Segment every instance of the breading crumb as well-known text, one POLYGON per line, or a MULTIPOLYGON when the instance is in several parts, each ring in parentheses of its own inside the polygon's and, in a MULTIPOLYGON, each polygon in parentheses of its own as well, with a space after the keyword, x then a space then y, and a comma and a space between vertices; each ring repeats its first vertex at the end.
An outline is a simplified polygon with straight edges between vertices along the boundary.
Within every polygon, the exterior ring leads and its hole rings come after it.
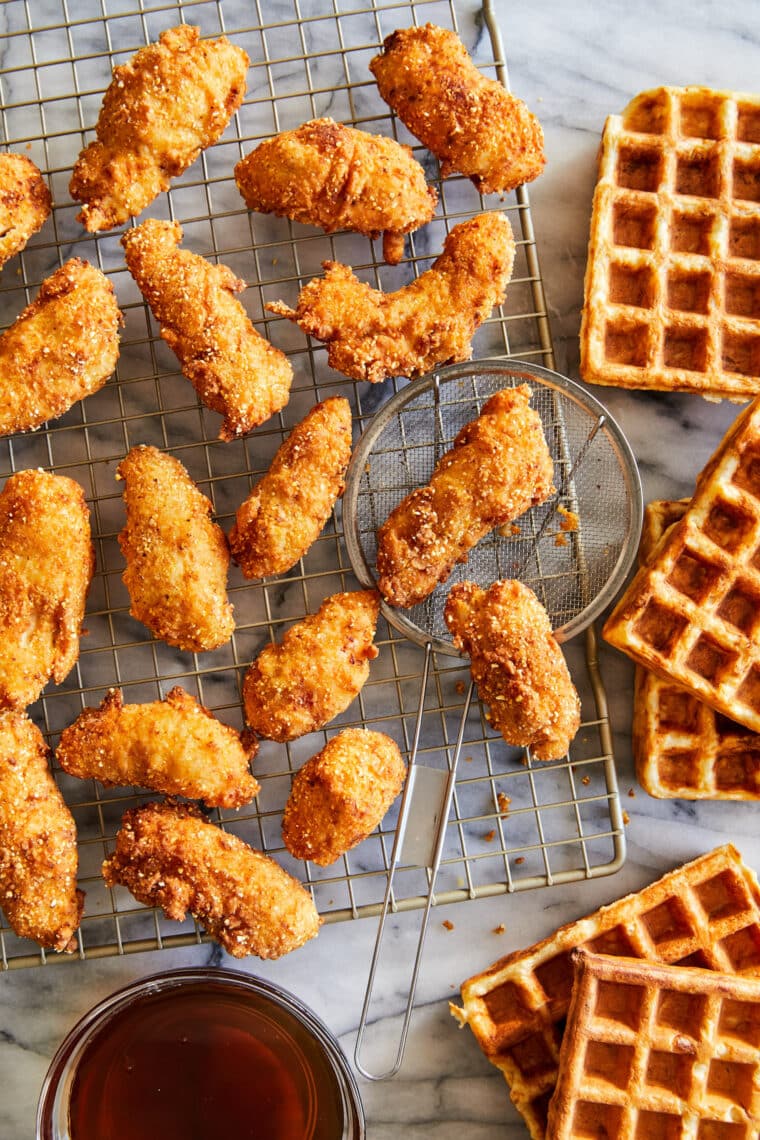
POLYGON ((453 931, 455 928, 453 923, 449 920, 444 920, 441 925, 448 931, 453 931))

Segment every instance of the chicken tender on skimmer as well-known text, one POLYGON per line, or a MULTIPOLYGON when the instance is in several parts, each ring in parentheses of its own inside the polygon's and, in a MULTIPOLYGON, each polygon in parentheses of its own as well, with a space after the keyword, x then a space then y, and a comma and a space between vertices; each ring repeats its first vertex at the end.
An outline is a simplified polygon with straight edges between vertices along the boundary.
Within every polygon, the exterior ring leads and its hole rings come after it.
POLYGON ((0 266, 25 247, 31 235, 40 230, 51 211, 52 201, 50 192, 37 166, 27 156, 13 153, 0 154, 0 266))

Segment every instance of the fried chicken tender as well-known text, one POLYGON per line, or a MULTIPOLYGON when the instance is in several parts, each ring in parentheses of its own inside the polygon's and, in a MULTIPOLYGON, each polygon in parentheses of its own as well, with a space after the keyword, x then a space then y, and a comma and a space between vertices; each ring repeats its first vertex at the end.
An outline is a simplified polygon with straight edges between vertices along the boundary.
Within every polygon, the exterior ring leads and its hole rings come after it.
POLYGON ((286 847, 295 857, 326 866, 366 839, 381 821, 402 788, 407 771, 396 742, 384 734, 362 729, 347 729, 329 741, 319 753, 308 760, 294 777, 283 820, 282 833, 286 847))
POLYGON ((511 94, 499 82, 481 75, 455 32, 429 24, 396 31, 384 40, 383 51, 372 59, 369 66, 381 95, 410 131, 440 160, 442 178, 456 171, 469 177, 481 193, 506 192, 538 177, 545 164, 542 127, 523 102, 511 94))
POLYGON ((25 247, 30 237, 41 228, 51 211, 52 203, 50 192, 37 166, 27 156, 11 153, 0 154, 0 267, 13 256, 25 247))
POLYGON ((290 319, 308 334, 328 344, 328 361, 331 367, 353 379, 378 383, 393 375, 414 378, 442 364, 470 359, 472 336, 497 304, 502 303, 513 266, 515 247, 511 227, 502 213, 485 213, 455 227, 446 237, 443 252, 428 271, 396 292, 385 294, 358 280, 349 267, 335 262, 324 262, 325 278, 311 280, 300 292, 295 311, 282 302, 268 303, 266 309, 290 319))
POLYGON ((47 761, 48 750, 39 730, 24 712, 0 711, 0 901, 11 927, 19 937, 32 939, 44 948, 70 952, 75 948, 74 934, 80 924, 84 895, 76 888, 78 863, 75 822, 50 772, 47 761))
POLYGON ((275 959, 296 949, 317 935, 321 922, 310 893, 272 859, 207 821, 195 807, 168 802, 151 804, 125 812, 114 852, 103 864, 102 873, 108 887, 118 884, 126 886, 141 904, 160 907, 168 918, 181 922, 189 911, 228 953, 237 958, 252 954, 264 959, 275 959))
POLYGON ((59 764, 67 773, 83 779, 95 778, 105 785, 137 786, 168 794, 203 800, 210 807, 237 808, 249 802, 261 789, 250 773, 248 763, 257 751, 255 738, 249 732, 244 739, 231 727, 219 721, 182 688, 174 687, 163 700, 139 704, 124 704, 121 689, 110 689, 99 708, 88 708, 62 733, 56 755, 59 764))
POLYGON ((236 295, 247 287, 225 265, 215 265, 195 253, 177 248, 182 236, 182 227, 176 222, 149 220, 122 235, 127 266, 161 326, 161 335, 178 358, 184 375, 190 380, 203 404, 224 416, 219 438, 228 441, 248 432, 278 412, 288 401, 293 372, 287 357, 257 332, 236 295))
POLYGON ((375 239, 384 231, 383 251, 385 260, 394 265, 403 257, 403 236, 431 220, 437 203, 437 193, 426 184, 424 171, 412 156, 411 149, 387 137, 372 135, 325 118, 307 122, 295 130, 285 131, 262 143, 235 166, 235 179, 248 208, 320 227, 329 233, 339 229, 351 230, 375 239))
POLYGON ((131 598, 130 614, 146 625, 155 636, 180 649, 197 652, 215 649, 228 641, 234 629, 233 613, 225 589, 230 557, 224 532, 210 518, 212 506, 177 459, 149 446, 133 447, 118 467, 117 476, 125 481, 124 495, 127 522, 118 539, 127 564, 123 579, 131 598))
POLYGON ((379 596, 375 590, 333 594, 323 602, 316 614, 308 616, 287 631, 280 645, 273 643, 264 648, 247 672, 243 687, 243 698, 247 722, 257 735, 280 742, 290 741, 321 728, 351 704, 369 677, 369 662, 379 654, 373 642, 379 610, 379 596))
POLYGON ((451 572, 456 562, 465 561, 471 548, 492 529, 513 520, 552 494, 553 465, 539 415, 528 405, 532 394, 527 385, 497 391, 485 404, 479 417, 462 427, 451 448, 438 462, 428 484, 413 491, 393 510, 378 532, 377 558, 378 586, 389 605, 411 607, 425 599, 451 572))
POLYGON ((49 678, 60 684, 76 663, 79 653, 79 639, 87 595, 95 565, 88 510, 83 490, 74 480, 37 470, 24 470, 9 477, 0 495, 0 708, 24 709, 38 698, 49 678))
POLYGON ((127 63, 115 68, 98 117, 95 140, 80 153, 68 188, 73 198, 84 204, 78 218, 89 232, 95 232, 121 225, 131 216, 136 216, 196 160, 200 152, 218 140, 244 99, 249 56, 225 38, 200 40, 198 27, 182 25, 163 31, 158 41, 138 51, 127 63))
POLYGON ((278 450, 266 475, 261 479, 238 509, 235 522, 229 537, 232 556, 247 578, 262 577, 286 572, 305 554, 318 537, 344 487, 344 478, 351 453, 351 412, 348 400, 336 396, 316 405, 294 429, 278 450))
POLYGON ((121 319, 112 284, 98 269, 79 259, 71 259, 43 282, 36 300, 24 309, 15 321, 0 337, 0 435, 32 430, 61 415, 83 398, 99 390, 113 372, 119 355, 118 327, 121 319))
POLYGON ((471 673, 481 700, 491 707, 487 719, 509 744, 530 747, 534 758, 543 761, 555 760, 565 755, 580 726, 580 703, 564 658, 552 631, 548 614, 531 589, 516 580, 496 581, 486 591, 470 581, 457 584, 450 590, 443 616, 457 646, 471 658, 471 673))

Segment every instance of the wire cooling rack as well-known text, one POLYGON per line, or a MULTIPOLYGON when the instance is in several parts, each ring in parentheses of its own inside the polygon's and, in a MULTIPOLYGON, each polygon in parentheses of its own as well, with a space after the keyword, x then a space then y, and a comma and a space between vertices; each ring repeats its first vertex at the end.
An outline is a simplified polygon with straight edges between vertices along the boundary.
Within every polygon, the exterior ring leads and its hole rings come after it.
MULTIPOLYGON (((97 563, 78 664, 61 686, 50 686, 30 711, 51 744, 84 707, 98 703, 110 685, 121 685, 127 701, 154 700, 179 683, 227 722, 241 728, 240 687, 246 666, 262 647, 336 591, 356 586, 342 542, 340 507, 317 543, 290 574, 249 584, 233 569, 229 585, 238 627, 230 644, 211 654, 191 655, 168 648, 129 615, 117 537, 125 519, 115 469, 131 445, 151 443, 178 456, 211 500, 224 529, 289 430, 317 400, 338 392, 350 398, 358 434, 398 385, 356 385, 328 369, 324 348, 308 341, 295 326, 268 316, 263 304, 281 298, 292 304, 300 287, 329 258, 350 264, 364 281, 392 290, 428 268, 450 227, 485 208, 505 209, 519 242, 507 303, 475 334, 475 357, 512 356, 552 367, 553 360, 527 192, 485 202, 466 179, 454 177, 441 184, 436 163, 387 111, 367 68, 385 35, 412 22, 458 27, 454 6, 442 0, 390 3, 349 0, 188 0, 184 3, 108 0, 9 0, 0 7, 0 81, 5 148, 29 154, 47 178, 56 204, 51 219, 0 275, 0 321, 5 327, 36 294, 41 281, 72 255, 97 264, 113 282, 125 321, 116 375, 106 386, 41 432, 0 440, 0 477, 36 465, 75 478, 84 488, 91 508, 97 563), (118 231, 92 237, 82 230, 67 191, 72 164, 92 133, 112 67, 179 21, 198 24, 204 36, 226 34, 251 56, 247 99, 224 135, 140 217, 176 218, 184 227, 184 246, 227 265, 250 284, 242 299, 258 328, 290 356, 296 377, 286 409, 243 441, 218 443, 219 416, 200 407, 125 267, 118 231), (332 234, 246 211, 233 182, 233 165, 263 139, 322 114, 410 144, 441 196, 437 217, 407 241, 407 258, 396 268, 382 265, 379 247, 359 235, 332 234)), ((565 647, 583 701, 584 721, 568 762, 528 766, 490 730, 478 705, 471 709, 436 894, 442 903, 612 873, 624 858, 623 828, 593 630, 583 645, 565 647)), ((375 834, 330 869, 294 861, 281 845, 280 820, 293 772, 339 728, 361 724, 389 733, 408 755, 419 693, 422 652, 381 621, 371 677, 356 702, 324 732, 284 745, 263 741, 254 767, 262 788, 256 804, 237 813, 213 811, 212 819, 275 857, 310 888, 327 922, 379 913, 396 816, 392 811, 375 834)), ((174 923, 137 904, 125 890, 107 890, 98 872, 125 809, 149 798, 138 789, 104 789, 94 781, 79 781, 55 768, 55 776, 76 819, 80 848, 80 885, 88 894, 79 939, 79 957, 98 957, 197 942, 206 937, 194 922, 174 923)), ((419 756, 446 765, 470 676, 459 660, 441 657, 429 673, 419 756)), ((0 918, 0 967, 4 969, 69 960, 17 939, 0 918)), ((487 7, 489 31, 458 28, 485 73, 505 78, 501 47, 487 7)), ((426 870, 401 867, 396 876, 393 909, 417 909, 429 893, 426 870)))

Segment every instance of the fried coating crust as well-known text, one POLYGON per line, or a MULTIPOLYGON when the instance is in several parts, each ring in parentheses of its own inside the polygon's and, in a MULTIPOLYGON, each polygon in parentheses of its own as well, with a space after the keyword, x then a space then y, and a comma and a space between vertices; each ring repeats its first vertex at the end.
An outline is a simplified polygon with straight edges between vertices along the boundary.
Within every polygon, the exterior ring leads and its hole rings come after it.
POLYGON ((50 772, 47 761, 48 751, 40 732, 24 712, 4 711, 0 713, 0 894, 3 909, 12 928, 19 937, 32 939, 44 948, 70 952, 75 948, 74 934, 80 924, 84 894, 76 888, 78 863, 75 822, 50 772))
POLYGON ((146 445, 133 448, 117 468, 117 478, 123 479, 127 521, 118 539, 127 567, 122 577, 131 598, 131 615, 145 624, 155 636, 181 649, 197 652, 215 649, 229 640, 234 628, 233 612, 225 591, 230 554, 222 529, 209 518, 213 507, 178 460, 146 445))
POLYGON ((406 769, 397 744, 385 734, 361 729, 347 729, 329 741, 325 748, 306 762, 295 776, 283 817, 282 834, 286 847, 295 857, 326 866, 367 838, 383 818, 403 786, 406 769))
POLYGON ((95 140, 79 154, 69 186, 70 196, 84 204, 78 218, 88 231, 95 232, 117 226, 141 211, 199 156, 200 152, 218 140, 244 98, 249 56, 225 38, 200 40, 198 27, 182 25, 164 31, 157 42, 138 51, 127 63, 115 68, 98 117, 95 140))
POLYGON ((108 887, 118 883, 126 886, 141 904, 161 907, 168 918, 182 922, 188 910, 230 955, 239 958, 252 954, 264 959, 275 959, 296 949, 317 935, 321 922, 310 894, 275 861, 207 821, 194 806, 169 803, 153 803, 125 812, 113 854, 103 862, 102 873, 108 887))
POLYGON ((250 774, 248 763, 257 750, 253 734, 241 735, 217 719, 182 688, 174 687, 163 701, 124 705, 121 689, 110 689, 99 708, 86 708, 73 724, 63 731, 56 753, 57 760, 65 772, 80 778, 95 778, 105 785, 137 786, 168 794, 203 800, 209 806, 235 808, 247 803, 260 791, 259 784, 250 774))
POLYGON ((219 438, 228 441, 248 432, 280 410, 288 401, 293 372, 287 357, 257 332, 236 295, 247 287, 224 265, 214 265, 199 255, 177 248, 183 234, 180 224, 150 219, 122 236, 127 266, 161 326, 161 335, 178 358, 184 375, 190 380, 203 404, 224 416, 219 438))
POLYGON ((543 761, 555 760, 565 755, 580 726, 580 702, 545 609, 530 589, 517 580, 495 582, 486 591, 471 582, 456 584, 450 592, 445 606, 444 617, 457 647, 464 650, 471 659, 471 673, 481 700, 491 707, 487 719, 509 744, 530 747, 534 758, 543 761))
POLYGON ((229 537, 232 556, 247 578, 263 577, 286 572, 305 554, 318 537, 344 487, 344 477, 351 454, 351 412, 348 400, 336 396, 316 405, 294 429, 278 450, 266 475, 261 479, 238 509, 235 522, 229 537))
POLYGON ((432 220, 438 196, 426 183, 423 168, 413 159, 411 149, 389 138, 373 135, 323 118, 310 121, 262 143, 234 167, 237 186, 249 209, 320 227, 328 233, 344 228, 375 238, 384 231, 384 259, 393 265, 403 256, 403 235, 432 220))
POLYGON ((449 576, 456 562, 465 561, 471 548, 493 528, 511 521, 552 494, 553 465, 539 416, 529 405, 531 392, 527 384, 495 393, 484 405, 480 416, 466 425, 457 436, 451 449, 439 460, 428 484, 412 492, 394 509, 378 532, 377 565, 379 588, 389 605, 408 607, 418 604, 449 576))
POLYGON ((453 31, 429 24, 396 31, 385 39, 382 52, 371 60, 369 65, 381 95, 408 128, 440 161, 442 178, 456 171, 469 177, 481 193, 506 192, 539 176, 545 164, 542 127, 523 102, 507 91, 500 83, 479 73, 462 42, 453 31))
POLYGON ((36 300, 24 309, 13 324, 0 336, 0 435, 32 430, 63 414, 78 401, 100 389, 114 370, 119 353, 118 328, 121 319, 112 284, 98 269, 79 259, 71 259, 43 282, 36 300))
POLYGON ((280 645, 272 643, 262 651, 247 672, 243 687, 243 698, 247 722, 257 735, 280 742, 289 741, 321 728, 350 705, 364 685, 369 675, 369 662, 379 654, 373 642, 379 610, 379 595, 373 590, 333 594, 323 602, 316 614, 308 616, 287 631, 280 645))
POLYGON ((50 678, 60 684, 76 663, 79 653, 79 639, 87 595, 95 565, 88 510, 83 490, 74 480, 37 470, 26 470, 10 476, 0 494, 0 708, 23 709, 36 700, 50 678))
POLYGON ((0 267, 14 255, 24 248, 31 235, 40 230, 51 211, 52 203, 50 192, 37 166, 27 156, 10 153, 0 154, 0 267))
POLYGON ((328 363, 349 378, 377 383, 391 376, 417 377, 441 364, 468 360, 472 353, 471 340, 477 328, 504 299, 513 264, 515 248, 511 227, 504 215, 490 211, 453 228, 445 240, 443 252, 429 270, 400 290, 385 294, 358 280, 349 267, 335 262, 323 262, 326 273, 323 279, 313 279, 301 290, 295 311, 281 301, 267 304, 267 309, 293 321, 306 333, 328 344, 328 363))

